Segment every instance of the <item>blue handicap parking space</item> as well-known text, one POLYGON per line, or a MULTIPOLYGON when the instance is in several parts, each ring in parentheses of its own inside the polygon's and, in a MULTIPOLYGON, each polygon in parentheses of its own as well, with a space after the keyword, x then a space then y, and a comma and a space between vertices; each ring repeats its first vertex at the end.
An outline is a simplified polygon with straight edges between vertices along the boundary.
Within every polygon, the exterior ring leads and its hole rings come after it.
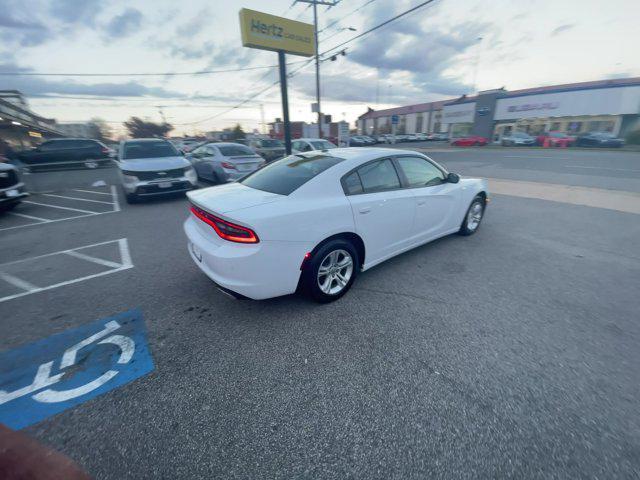
POLYGON ((128 383, 152 371, 154 367, 147 341, 145 328, 141 312, 135 309, 114 316, 102 319, 80 327, 74 328, 24 346, 0 354, 0 422, 14 429, 21 429, 128 383))

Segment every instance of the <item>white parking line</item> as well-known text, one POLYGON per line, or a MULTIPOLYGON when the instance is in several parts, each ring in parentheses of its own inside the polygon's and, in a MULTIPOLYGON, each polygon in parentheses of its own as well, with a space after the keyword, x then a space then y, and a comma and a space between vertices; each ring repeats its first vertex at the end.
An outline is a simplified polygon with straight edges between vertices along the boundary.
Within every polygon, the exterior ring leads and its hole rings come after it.
POLYGON ((68 251, 63 253, 71 256, 105 266, 113 268, 118 268, 122 267, 122 264, 117 263, 95 257, 87 255, 74 251, 68 251))
POLYGON ((38 202, 30 201, 26 201, 26 200, 22 202, 25 203, 37 205, 54 208, 62 209, 64 210, 75 211, 83 213, 92 214, 97 214, 102 212, 98 212, 86 210, 60 206, 40 203, 38 202))
POLYGON ((112 193, 107 192, 103 192, 88 190, 78 189, 74 189, 74 191, 86 193, 90 193, 102 195, 111 195, 112 193))
POLYGON ((110 189, 114 206, 114 211, 119 212, 120 210, 120 205, 119 203, 117 191, 115 185, 111 185, 110 189))
POLYGON ((29 293, 34 292, 40 288, 26 281, 13 276, 4 272, 0 272, 0 279, 1 279, 20 289, 27 291, 29 293))
POLYGON ((54 194, 41 194, 44 196, 74 200, 89 202, 113 205, 113 202, 102 201, 98 200, 87 199, 76 197, 72 197, 54 194))
POLYGON ((9 212, 10 215, 12 215, 38 221, 43 222, 50 222, 51 220, 33 216, 15 212, 9 212))
MULTIPOLYGON (((48 220, 44 222, 34 223, 26 225, 22 225, 14 226, 10 227, 0 228, 0 231, 10 230, 15 229, 22 228, 39 225, 46 223, 53 223, 76 219, 89 217, 106 214, 114 213, 116 211, 109 211, 105 212, 101 212, 82 215, 52 220, 48 220)), ((16 212, 9 212, 13 215, 18 215, 16 212)), ((25 216, 24 214, 20 214, 20 215, 25 216)))
POLYGON ((122 239, 113 240, 79 247, 72 249, 65 250, 0 264, 0 278, 13 285, 26 291, 8 296, 0 298, 0 303, 21 297, 23 296, 77 283, 129 269, 134 267, 129 251, 127 238, 120 238, 122 239), (43 287, 38 287, 7 273, 1 270, 7 266, 14 265, 24 262, 41 259, 62 254, 70 254, 73 252, 72 256, 95 263, 116 265, 116 267, 109 270, 61 282, 43 287), (83 250, 93 247, 116 243, 117 242, 121 257, 121 263, 111 262, 82 254, 78 254, 78 250, 83 250))

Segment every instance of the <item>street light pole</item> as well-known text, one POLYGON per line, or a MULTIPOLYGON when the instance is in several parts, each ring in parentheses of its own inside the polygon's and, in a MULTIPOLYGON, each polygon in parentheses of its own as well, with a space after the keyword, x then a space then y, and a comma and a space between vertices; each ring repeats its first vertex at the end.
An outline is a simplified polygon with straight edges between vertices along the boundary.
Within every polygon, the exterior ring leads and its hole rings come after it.
POLYGON ((341 0, 335 0, 331 1, 325 0, 297 0, 293 3, 301 2, 299 3, 308 3, 313 5, 314 20, 315 44, 316 55, 315 56, 316 78, 316 94, 317 112, 318 134, 319 138, 322 138, 322 115, 320 97, 321 97, 320 90, 320 63, 318 45, 319 45, 318 32, 318 24, 317 5, 325 5, 330 8, 336 5, 341 0))
POLYGON ((318 34, 317 2, 314 1, 313 4, 314 20, 315 40, 315 46, 316 54, 315 59, 316 81, 316 94, 317 112, 318 134, 318 138, 322 138, 322 118, 320 98, 320 67, 319 56, 318 43, 319 43, 318 34))

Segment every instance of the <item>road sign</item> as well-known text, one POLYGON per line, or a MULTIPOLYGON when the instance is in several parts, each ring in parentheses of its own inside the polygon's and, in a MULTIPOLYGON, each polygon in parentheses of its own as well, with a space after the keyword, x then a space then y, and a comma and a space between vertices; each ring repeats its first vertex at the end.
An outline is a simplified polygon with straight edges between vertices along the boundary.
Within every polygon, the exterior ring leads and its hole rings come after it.
POLYGON ((343 121, 338 123, 338 143, 340 147, 349 147, 349 139, 350 135, 349 130, 349 124, 343 121))
POLYGON ((391 121, 392 125, 397 125, 399 122, 399 116, 397 115, 392 115, 391 117, 391 121))
POLYGON ((239 12, 242 40, 242 46, 273 51, 281 51, 292 54, 309 57, 315 55, 315 34, 313 25, 244 8, 239 12))
POLYGON ((152 371, 154 367, 148 347, 141 311, 131 310, 121 314, 62 332, 16 349, 0 354, 0 422, 13 429, 21 429, 132 381, 152 371))

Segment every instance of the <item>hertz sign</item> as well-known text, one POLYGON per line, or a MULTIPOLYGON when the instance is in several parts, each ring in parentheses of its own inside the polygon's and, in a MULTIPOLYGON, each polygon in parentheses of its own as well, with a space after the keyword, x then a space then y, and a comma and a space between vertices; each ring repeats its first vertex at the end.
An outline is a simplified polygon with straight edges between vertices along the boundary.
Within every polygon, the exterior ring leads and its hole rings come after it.
POLYGON ((291 54, 309 57, 315 55, 315 38, 313 25, 243 8, 239 11, 242 40, 242 46, 273 51, 282 51, 291 54))

